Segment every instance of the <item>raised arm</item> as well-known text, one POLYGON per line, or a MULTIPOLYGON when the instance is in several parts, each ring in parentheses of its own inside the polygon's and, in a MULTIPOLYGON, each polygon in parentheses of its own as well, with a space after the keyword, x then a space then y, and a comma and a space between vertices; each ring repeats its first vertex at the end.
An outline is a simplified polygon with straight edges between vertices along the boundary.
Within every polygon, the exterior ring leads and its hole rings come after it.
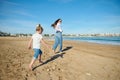
POLYGON ((31 49, 33 39, 31 38, 28 44, 28 49, 31 49))

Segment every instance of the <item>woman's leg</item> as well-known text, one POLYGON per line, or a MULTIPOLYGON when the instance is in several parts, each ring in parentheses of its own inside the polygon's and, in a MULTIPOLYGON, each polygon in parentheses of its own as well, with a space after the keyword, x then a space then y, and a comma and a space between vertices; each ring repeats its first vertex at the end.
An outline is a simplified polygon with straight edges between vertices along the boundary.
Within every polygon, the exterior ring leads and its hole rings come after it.
POLYGON ((60 38, 59 36, 60 41, 59 44, 60 42, 60 47, 59 51, 62 52, 62 48, 63 44, 62 46, 63 42, 62 33, 60 33, 60 38))
POLYGON ((59 39, 57 35, 55 37, 55 41, 53 47, 54 53, 59 43, 59 39))

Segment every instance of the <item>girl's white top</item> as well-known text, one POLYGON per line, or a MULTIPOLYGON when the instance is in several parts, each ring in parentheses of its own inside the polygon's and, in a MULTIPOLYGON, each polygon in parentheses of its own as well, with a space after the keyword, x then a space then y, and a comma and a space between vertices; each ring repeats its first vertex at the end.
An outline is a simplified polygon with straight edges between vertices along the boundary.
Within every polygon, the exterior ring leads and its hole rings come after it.
POLYGON ((62 32, 61 24, 59 23, 58 22, 55 28, 56 33, 58 31, 62 32))
POLYGON ((40 49, 40 42, 42 38, 42 35, 38 33, 35 33, 35 35, 34 33, 32 37, 33 41, 33 48, 38 49, 40 49))

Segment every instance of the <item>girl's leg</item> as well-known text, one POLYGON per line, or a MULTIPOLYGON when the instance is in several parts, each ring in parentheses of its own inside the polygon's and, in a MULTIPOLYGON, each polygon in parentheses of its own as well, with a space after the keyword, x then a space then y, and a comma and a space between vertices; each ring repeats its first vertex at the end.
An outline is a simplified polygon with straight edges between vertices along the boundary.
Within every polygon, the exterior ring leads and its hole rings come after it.
POLYGON ((36 59, 33 58, 30 64, 29 65, 29 69, 32 70, 32 67, 36 59))
POLYGON ((60 38, 59 36, 60 42, 60 47, 59 51, 62 52, 62 46, 63 42, 62 33, 60 33, 60 38))
POLYGON ((53 46, 54 54, 55 52, 55 51, 59 43, 59 39, 58 36, 55 36, 55 42, 53 46))
POLYGON ((42 51, 39 49, 34 49, 34 56, 30 64, 29 65, 29 69, 32 70, 32 67, 35 61, 38 57, 40 53, 43 53, 39 51, 42 51))
POLYGON ((40 54, 38 58, 40 63, 43 63, 41 59, 42 54, 40 54))
POLYGON ((41 59, 42 53, 42 52, 39 48, 39 54, 38 59, 40 63, 43 63, 41 59))

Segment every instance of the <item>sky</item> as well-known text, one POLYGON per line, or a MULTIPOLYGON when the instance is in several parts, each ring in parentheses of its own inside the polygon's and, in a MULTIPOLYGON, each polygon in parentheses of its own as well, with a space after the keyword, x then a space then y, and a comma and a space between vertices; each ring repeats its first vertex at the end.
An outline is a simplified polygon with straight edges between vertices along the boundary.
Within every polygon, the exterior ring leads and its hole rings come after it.
POLYGON ((44 34, 54 34, 55 31, 54 30, 51 26, 52 23, 59 18, 63 19, 62 20, 62 24, 63 34, 84 34, 103 33, 120 33, 120 0, 0 0, 0 31, 1 31, 14 34, 19 33, 28 33, 32 34, 36 31, 35 30, 37 24, 41 24, 44 29, 44 34))

